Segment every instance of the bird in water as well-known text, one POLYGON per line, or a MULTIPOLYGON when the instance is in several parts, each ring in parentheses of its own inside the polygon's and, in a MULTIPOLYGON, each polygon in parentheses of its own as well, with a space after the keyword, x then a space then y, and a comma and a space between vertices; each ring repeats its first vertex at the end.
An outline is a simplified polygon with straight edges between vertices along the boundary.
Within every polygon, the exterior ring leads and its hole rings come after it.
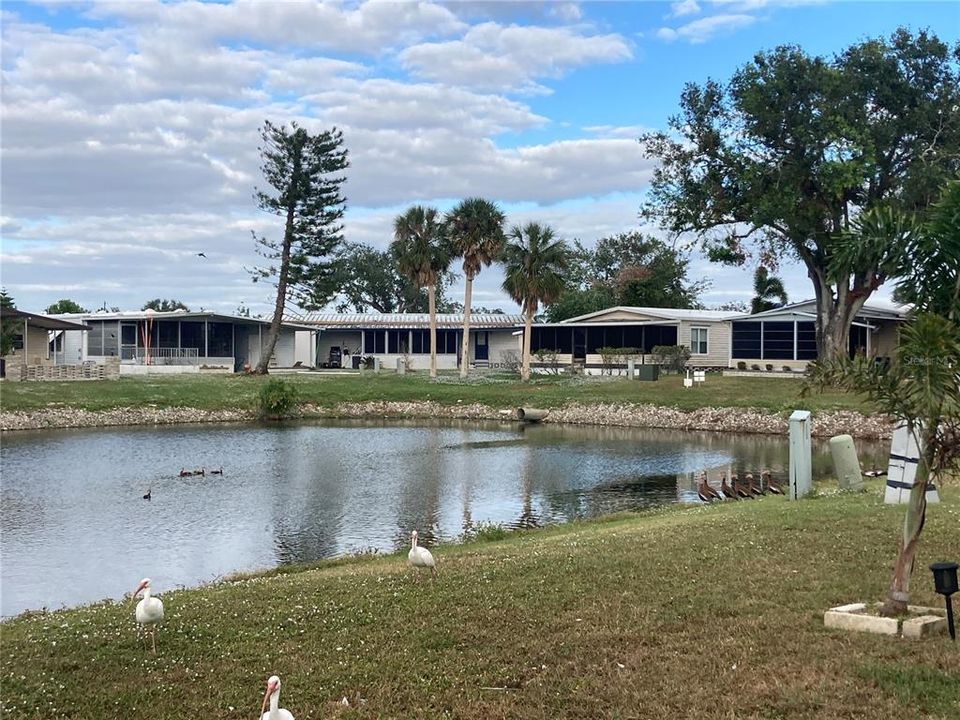
POLYGON ((183 468, 182 467, 179 473, 179 477, 188 477, 193 475, 194 473, 183 468))
POLYGON ((148 488, 148 489, 147 493, 142 496, 143 499, 148 501, 152 499, 152 488, 148 488))
POLYGON ((771 492, 775 495, 783 495, 783 489, 777 481, 773 479, 769 470, 762 470, 760 473, 760 484, 767 488, 771 492))
POLYGON ((202 467, 201 469, 192 471, 192 475, 197 476, 197 475, 201 476, 205 476, 205 468, 202 467))
POLYGON ((294 720, 294 717, 290 711, 279 707, 280 678, 275 675, 268 678, 266 692, 263 699, 261 710, 261 720, 294 720), (269 702, 269 710, 266 709, 269 702))
POLYGON ((136 604, 135 615, 136 621, 145 631, 149 630, 152 640, 153 653, 156 654, 156 645, 155 634, 157 624, 164 619, 164 610, 162 601, 158 598, 151 596, 150 579, 144 578, 133 593, 131 600, 132 602, 142 590, 143 598, 136 604))
POLYGON ((411 548, 408 553, 408 564, 418 570, 429 569, 433 576, 436 571, 436 565, 435 560, 431 552, 426 548, 418 546, 418 533, 415 529, 411 534, 411 548))
POLYGON ((216 475, 222 475, 223 473, 223 469, 221 465, 219 469, 212 469, 209 474, 216 475))

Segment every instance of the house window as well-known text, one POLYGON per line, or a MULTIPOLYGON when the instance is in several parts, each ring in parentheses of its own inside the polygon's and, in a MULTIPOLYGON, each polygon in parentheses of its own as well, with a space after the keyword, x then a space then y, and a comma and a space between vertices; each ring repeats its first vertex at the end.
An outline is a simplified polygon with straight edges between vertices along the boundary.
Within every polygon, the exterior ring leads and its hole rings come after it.
POLYGON ((382 330, 367 330, 364 334, 364 353, 368 355, 377 354, 386 354, 386 331, 382 330))
POLYGON ((691 329, 691 353, 694 354, 704 355, 708 353, 708 328, 701 328, 695 327, 691 329))

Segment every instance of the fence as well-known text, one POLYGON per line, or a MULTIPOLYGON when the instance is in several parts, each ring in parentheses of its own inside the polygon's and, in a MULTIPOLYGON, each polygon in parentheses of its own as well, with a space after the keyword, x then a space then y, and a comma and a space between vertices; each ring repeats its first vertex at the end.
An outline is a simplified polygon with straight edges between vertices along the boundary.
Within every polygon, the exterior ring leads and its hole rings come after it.
POLYGON ((126 361, 132 360, 139 364, 162 365, 199 365, 199 351, 195 348, 150 348, 148 352, 142 348, 125 347, 121 349, 121 358, 126 361), (149 362, 146 361, 149 356, 149 362))

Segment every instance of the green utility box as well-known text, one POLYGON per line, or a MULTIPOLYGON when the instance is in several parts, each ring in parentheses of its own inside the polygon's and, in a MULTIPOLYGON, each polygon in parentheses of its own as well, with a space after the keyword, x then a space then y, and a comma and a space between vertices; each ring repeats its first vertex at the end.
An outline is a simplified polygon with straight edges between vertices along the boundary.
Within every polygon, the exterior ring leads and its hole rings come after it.
POLYGON ((659 365, 653 364, 643 364, 638 367, 639 372, 637 377, 641 381, 657 381, 659 378, 659 373, 660 369, 659 365))

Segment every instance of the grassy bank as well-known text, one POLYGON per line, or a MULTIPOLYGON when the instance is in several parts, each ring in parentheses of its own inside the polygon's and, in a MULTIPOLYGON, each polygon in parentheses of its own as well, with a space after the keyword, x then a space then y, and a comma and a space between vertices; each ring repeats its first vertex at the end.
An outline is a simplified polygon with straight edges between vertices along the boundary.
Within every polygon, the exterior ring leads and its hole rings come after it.
MULTIPOLYGON (((436 382, 421 374, 402 376, 386 373, 379 375, 340 375, 302 374, 281 376, 298 386, 303 401, 329 408, 343 402, 361 402, 371 400, 402 401, 432 400, 442 404, 479 403, 496 408, 512 408, 522 404, 549 408, 571 403, 648 403, 690 410, 702 407, 753 407, 779 412, 801 408, 814 410, 865 409, 859 397, 839 392, 817 393, 808 398, 798 398, 802 383, 798 380, 710 376, 705 386, 685 390, 679 376, 664 376, 657 382, 630 382, 625 379, 544 377, 523 384, 513 376, 488 376, 460 383, 455 376, 445 376, 436 382)), ((21 383, 4 383, 0 395, 0 410, 34 410, 57 405, 95 410, 150 405, 161 407, 191 407, 208 410, 252 408, 258 390, 266 380, 262 377, 223 375, 187 375, 171 377, 127 378, 111 381, 21 383)))
MULTIPOLYGON (((17 619, 3 625, 2 708, 5 718, 253 718, 258 709, 265 678, 275 672, 283 678, 282 704, 299 718, 455 717, 460 718, 955 718, 960 716, 960 652, 946 637, 923 642, 824 630, 821 612, 834 604, 883 596, 903 509, 883 506, 878 483, 867 494, 834 496, 797 503, 774 497, 710 507, 684 508, 510 536, 506 540, 439 549, 440 574, 435 581, 414 582, 399 556, 363 559, 206 588, 163 594, 169 618, 159 634, 159 655, 146 656, 136 639, 130 606, 110 604, 17 619), (334 705, 346 695, 350 708, 334 705)), ((938 604, 926 566, 931 560, 960 557, 960 504, 949 486, 944 503, 930 510, 914 578, 916 603, 938 604)))

